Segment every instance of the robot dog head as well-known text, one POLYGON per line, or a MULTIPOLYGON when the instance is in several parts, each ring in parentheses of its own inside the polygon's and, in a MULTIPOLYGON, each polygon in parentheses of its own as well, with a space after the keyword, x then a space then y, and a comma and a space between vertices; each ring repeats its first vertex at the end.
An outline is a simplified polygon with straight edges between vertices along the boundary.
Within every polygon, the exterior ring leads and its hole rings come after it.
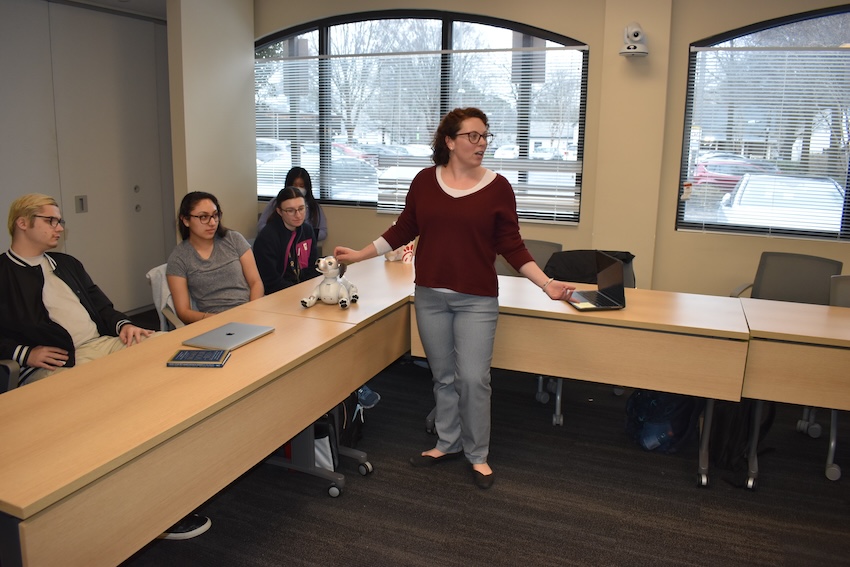
POLYGON ((334 256, 328 256, 317 259, 316 263, 316 267, 319 272, 326 277, 342 277, 345 273, 346 269, 346 265, 339 263, 334 256))

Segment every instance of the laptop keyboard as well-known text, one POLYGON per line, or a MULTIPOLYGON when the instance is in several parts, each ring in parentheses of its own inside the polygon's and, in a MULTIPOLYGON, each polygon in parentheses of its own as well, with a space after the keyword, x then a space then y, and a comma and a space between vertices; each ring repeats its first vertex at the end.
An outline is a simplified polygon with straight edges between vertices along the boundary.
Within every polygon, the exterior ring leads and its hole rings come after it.
POLYGON ((617 306, 618 304, 604 295, 596 291, 582 291, 582 296, 586 298, 590 302, 598 306, 617 306))

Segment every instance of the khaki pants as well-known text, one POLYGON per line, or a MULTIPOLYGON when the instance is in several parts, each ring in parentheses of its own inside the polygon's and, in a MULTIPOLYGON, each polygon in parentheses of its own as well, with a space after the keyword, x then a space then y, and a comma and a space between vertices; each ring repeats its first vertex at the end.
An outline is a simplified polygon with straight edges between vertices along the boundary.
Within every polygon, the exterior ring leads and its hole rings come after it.
MULTIPOLYGON (((112 353, 127 348, 119 337, 105 336, 101 336, 85 343, 76 349, 75 353, 76 365, 80 365, 105 356, 112 353)), ((26 383, 31 383, 47 377, 55 373, 61 372, 69 368, 61 368, 54 370, 44 369, 40 368, 27 377, 26 383)))

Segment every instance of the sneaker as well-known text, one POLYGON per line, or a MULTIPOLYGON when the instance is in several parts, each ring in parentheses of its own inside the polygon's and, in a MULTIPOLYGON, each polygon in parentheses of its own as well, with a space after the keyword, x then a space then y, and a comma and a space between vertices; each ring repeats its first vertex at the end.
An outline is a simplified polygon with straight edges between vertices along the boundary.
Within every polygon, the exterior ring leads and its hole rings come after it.
POLYGON ((211 527, 211 520, 206 517, 193 513, 186 516, 168 529, 158 537, 158 539, 179 540, 191 539, 206 532, 211 527))
POLYGON ((376 393, 367 386, 364 385, 356 391, 359 402, 363 409, 369 409, 377 405, 381 398, 380 394, 376 393))

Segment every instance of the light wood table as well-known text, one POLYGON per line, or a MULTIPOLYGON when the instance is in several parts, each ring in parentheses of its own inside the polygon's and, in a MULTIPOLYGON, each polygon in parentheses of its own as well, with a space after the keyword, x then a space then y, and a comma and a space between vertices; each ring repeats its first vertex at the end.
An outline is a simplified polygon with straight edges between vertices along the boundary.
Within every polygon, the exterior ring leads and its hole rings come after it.
MULTIPOLYGON (((751 337, 742 393, 743 397, 757 400, 751 431, 747 487, 755 488, 758 471, 757 448, 763 401, 770 401, 837 410, 850 410, 850 308, 742 298, 741 302, 749 324, 751 337)), ((832 462, 835 448, 835 422, 833 418, 826 469, 826 476, 834 481, 840 476, 840 469, 832 462)))
MULTIPOLYGON (((409 311, 407 303, 386 303, 385 309, 373 308, 363 324, 254 309, 252 303, 239 307, 0 396, 0 427, 4 431, 0 450, 0 562, 6 567, 17 565, 117 565, 278 448, 409 349, 409 311), (275 326, 275 332, 236 350, 223 369, 166 368, 165 363, 184 339, 231 321, 275 326)), ((382 288, 368 290, 378 297, 394 295, 392 281, 385 281, 382 288)))
POLYGON ((400 262, 388 262, 382 256, 362 262, 347 267, 346 278, 358 288, 359 300, 344 310, 338 306, 318 302, 311 308, 303 308, 300 301, 308 296, 323 278, 318 277, 244 305, 246 308, 302 317, 361 325, 366 325, 383 314, 388 309, 396 309, 408 304, 414 289, 414 265, 400 262))
MULTIPOLYGON (((500 276, 500 312, 494 352, 493 367, 546 375, 734 401, 740 400, 747 351, 748 327, 739 300, 734 298, 634 289, 626 289, 627 309, 615 311, 578 312, 564 302, 552 300, 526 278, 500 276)), ((424 356, 415 322, 415 312, 412 316, 412 354, 424 356)), ((577 283, 578 288, 591 289, 595 287, 577 283)))
MULTIPOLYGON (((626 308, 618 311, 579 312, 564 302, 553 301, 527 279, 500 275, 500 314, 497 328, 492 366, 560 378, 567 378, 703 397, 707 402, 699 455, 698 480, 704 486, 708 481, 708 445, 714 399, 740 401, 748 346, 749 332, 740 301, 736 298, 636 289, 626 289, 626 308)), ((415 311, 411 316, 411 353, 416 356, 425 356, 416 327, 415 311)), ((580 289, 594 289, 595 285, 575 284, 580 289)))
POLYGON ((741 302, 749 324, 751 338, 742 395, 749 398, 850 411, 850 308, 741 298, 741 302))

